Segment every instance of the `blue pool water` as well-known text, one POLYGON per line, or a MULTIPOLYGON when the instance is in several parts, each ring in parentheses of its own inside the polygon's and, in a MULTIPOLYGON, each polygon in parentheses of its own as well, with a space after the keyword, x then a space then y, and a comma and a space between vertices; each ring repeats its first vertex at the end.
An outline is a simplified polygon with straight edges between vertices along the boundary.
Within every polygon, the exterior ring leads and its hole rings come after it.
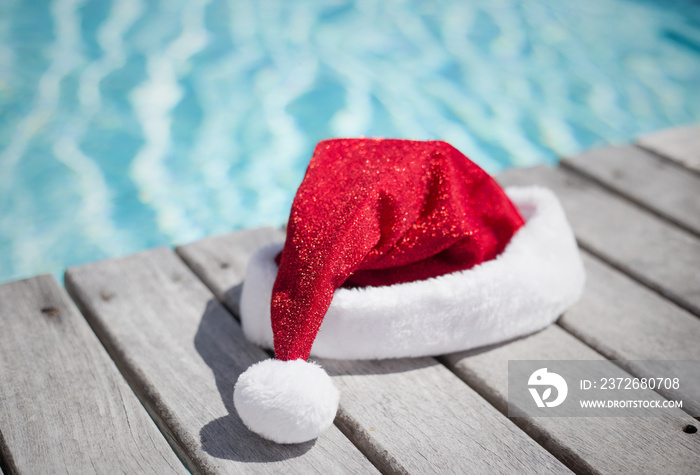
POLYGON ((283 223, 316 141, 330 136, 376 136, 447 140, 493 174, 506 167, 556 162, 556 157, 599 145, 627 142, 639 134, 666 127, 700 121, 700 2, 690 1, 597 0, 592 2, 559 0, 395 1, 115 0, 1 0, 0 5, 0 282, 62 269, 67 266, 160 245, 183 243, 234 229, 283 223))

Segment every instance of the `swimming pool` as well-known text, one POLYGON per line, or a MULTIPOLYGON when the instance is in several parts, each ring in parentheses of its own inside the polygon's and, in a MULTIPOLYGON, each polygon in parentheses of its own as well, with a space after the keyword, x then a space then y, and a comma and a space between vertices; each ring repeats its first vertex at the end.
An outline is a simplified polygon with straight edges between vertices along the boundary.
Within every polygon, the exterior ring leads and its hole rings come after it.
POLYGON ((592 3, 554 0, 404 1, 365 1, 111 0, 4 0, 0 5, 0 282, 60 270, 70 265, 125 254, 156 245, 183 243, 234 229, 283 223, 316 141, 333 136, 375 136, 447 140, 493 174, 506 167, 556 162, 556 157, 594 146, 628 141, 643 132, 700 121, 700 3, 689 1, 600 0, 592 3))

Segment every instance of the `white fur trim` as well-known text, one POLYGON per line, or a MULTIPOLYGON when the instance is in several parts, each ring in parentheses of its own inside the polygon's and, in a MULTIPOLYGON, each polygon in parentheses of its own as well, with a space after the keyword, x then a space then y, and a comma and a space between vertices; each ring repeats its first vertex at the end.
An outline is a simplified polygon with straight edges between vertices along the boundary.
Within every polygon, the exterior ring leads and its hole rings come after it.
POLYGON ((317 364, 303 360, 283 361, 270 359, 259 362, 253 365, 240 375, 234 389, 234 405, 242 420, 249 429, 267 439, 284 444, 305 442, 316 438, 333 423, 339 403, 339 393, 328 374, 317 364))
MULTIPOLYGON (((574 237, 558 199, 550 190, 539 187, 505 189, 527 222, 513 237, 504 251, 496 258, 469 269, 426 280, 388 286, 337 290, 311 351, 313 356, 343 359, 364 359, 410 357, 444 354, 501 342, 538 331, 555 321, 562 312, 578 300, 583 290, 585 273, 574 237)), ((273 348, 273 338, 270 319, 271 291, 278 271, 274 258, 283 246, 281 242, 257 250, 250 260, 242 293, 241 310, 243 329, 248 339, 264 347, 273 348)))

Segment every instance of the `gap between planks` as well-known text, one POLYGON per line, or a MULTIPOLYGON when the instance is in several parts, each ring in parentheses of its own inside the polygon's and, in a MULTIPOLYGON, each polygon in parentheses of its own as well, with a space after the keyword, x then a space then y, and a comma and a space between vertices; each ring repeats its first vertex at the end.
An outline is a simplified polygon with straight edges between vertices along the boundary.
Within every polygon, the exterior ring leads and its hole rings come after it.
POLYGON ((670 128, 646 134, 640 137, 637 142, 639 146, 678 163, 700 176, 700 125, 695 124, 693 125, 670 128))
POLYGON ((609 191, 652 214, 696 236, 700 236, 700 177, 692 173, 687 169, 676 163, 635 146, 622 146, 596 149, 571 157, 562 158, 561 167, 583 176, 609 191))

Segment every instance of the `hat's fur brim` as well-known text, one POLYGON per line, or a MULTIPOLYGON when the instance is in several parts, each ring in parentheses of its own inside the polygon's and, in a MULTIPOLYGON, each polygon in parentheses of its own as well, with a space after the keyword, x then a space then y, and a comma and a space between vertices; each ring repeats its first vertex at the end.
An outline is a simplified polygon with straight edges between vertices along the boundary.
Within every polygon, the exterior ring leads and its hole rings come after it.
MULTIPOLYGON (((526 220, 526 224, 515 234, 506 248, 498 257, 467 270, 425 280, 388 286, 337 290, 311 351, 312 356, 342 359, 365 359, 411 357, 444 354, 502 342, 538 331, 555 321, 562 312, 579 299, 583 289, 585 273, 574 237, 558 199, 550 190, 539 187, 505 189, 508 195, 526 220)), ((244 333, 248 339, 264 347, 273 348, 273 336, 270 317, 271 292, 278 271, 274 259, 283 247, 280 243, 261 248, 251 257, 244 284, 241 302, 241 314, 244 333)))

